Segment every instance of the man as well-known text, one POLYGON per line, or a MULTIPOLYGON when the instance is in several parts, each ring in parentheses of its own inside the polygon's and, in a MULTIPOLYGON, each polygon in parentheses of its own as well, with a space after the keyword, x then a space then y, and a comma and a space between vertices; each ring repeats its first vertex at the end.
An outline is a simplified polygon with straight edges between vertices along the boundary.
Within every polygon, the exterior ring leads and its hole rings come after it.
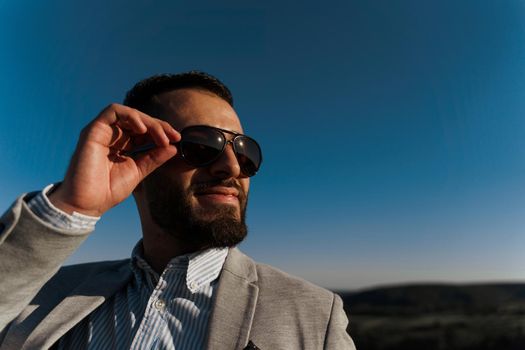
POLYGON ((155 76, 138 83, 126 96, 125 105, 112 104, 83 129, 64 180, 59 184, 19 198, 0 220, 0 349, 130 349, 351 349, 355 346, 346 332, 347 321, 340 298, 333 293, 265 265, 255 263, 234 247, 246 237, 245 213, 250 179, 259 169, 263 157, 257 142, 244 134, 228 88, 212 76, 198 71, 175 75, 155 76), (135 247, 130 260, 59 267, 93 230, 97 219, 131 194, 135 197, 141 221, 143 238, 135 247))

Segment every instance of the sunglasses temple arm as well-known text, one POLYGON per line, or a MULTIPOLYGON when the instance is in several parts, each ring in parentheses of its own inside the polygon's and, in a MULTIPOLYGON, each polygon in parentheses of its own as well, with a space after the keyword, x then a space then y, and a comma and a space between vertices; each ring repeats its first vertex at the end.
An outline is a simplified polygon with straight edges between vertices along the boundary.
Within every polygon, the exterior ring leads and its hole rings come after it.
MULTIPOLYGON (((157 145, 153 144, 145 144, 134 149, 127 151, 121 152, 121 155, 131 157, 133 157, 141 153, 143 153, 153 149, 157 147, 157 145)), ((178 143, 173 143, 172 141, 171 145, 178 145, 178 143)))

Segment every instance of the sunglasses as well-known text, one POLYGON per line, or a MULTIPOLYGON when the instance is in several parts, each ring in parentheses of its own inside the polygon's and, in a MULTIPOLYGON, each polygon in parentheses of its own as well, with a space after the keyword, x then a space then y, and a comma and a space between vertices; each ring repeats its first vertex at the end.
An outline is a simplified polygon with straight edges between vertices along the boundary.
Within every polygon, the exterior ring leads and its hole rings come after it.
MULTIPOLYGON (((242 172, 246 176, 250 177, 255 175, 259 169, 262 162, 262 153, 259 144, 253 139, 245 135, 231 131, 205 125, 197 125, 184 128, 181 132, 181 141, 176 144, 179 151, 183 159, 192 166, 197 167, 204 167, 209 165, 216 161, 223 153, 226 148, 227 144, 231 143, 233 150, 242 172), (234 135, 232 139, 228 140, 226 134, 234 135)), ((123 154, 127 156, 132 156, 153 149, 156 145, 149 144, 123 154)))

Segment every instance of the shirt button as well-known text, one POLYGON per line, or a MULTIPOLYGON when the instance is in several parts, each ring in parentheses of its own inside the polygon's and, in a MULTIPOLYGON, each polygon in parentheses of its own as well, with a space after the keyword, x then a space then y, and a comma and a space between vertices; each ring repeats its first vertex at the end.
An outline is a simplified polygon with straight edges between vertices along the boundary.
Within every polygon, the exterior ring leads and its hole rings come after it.
POLYGON ((154 303, 154 307, 159 311, 160 311, 164 310, 165 306, 165 301, 161 299, 157 299, 154 303))
POLYGON ((195 290, 198 289, 199 285, 194 281, 191 281, 190 284, 190 288, 191 290, 195 290))

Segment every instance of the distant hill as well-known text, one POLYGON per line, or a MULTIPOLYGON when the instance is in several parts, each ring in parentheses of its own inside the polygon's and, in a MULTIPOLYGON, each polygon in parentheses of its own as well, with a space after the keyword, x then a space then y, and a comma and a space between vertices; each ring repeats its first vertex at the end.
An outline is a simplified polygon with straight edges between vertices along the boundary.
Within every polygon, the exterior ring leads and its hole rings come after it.
POLYGON ((361 313, 384 315, 393 314, 417 314, 423 312, 455 312, 478 313, 511 312, 518 312, 525 313, 525 284, 510 283, 508 284, 472 284, 468 285, 434 284, 411 285, 377 288, 354 293, 341 293, 344 303, 352 314, 361 313))
POLYGON ((525 349, 525 283, 499 283, 497 284, 417 284, 376 288, 355 292, 339 292, 342 298, 350 321, 349 330, 359 350, 409 350, 414 349, 435 350, 465 350, 469 349, 504 350, 525 349))

